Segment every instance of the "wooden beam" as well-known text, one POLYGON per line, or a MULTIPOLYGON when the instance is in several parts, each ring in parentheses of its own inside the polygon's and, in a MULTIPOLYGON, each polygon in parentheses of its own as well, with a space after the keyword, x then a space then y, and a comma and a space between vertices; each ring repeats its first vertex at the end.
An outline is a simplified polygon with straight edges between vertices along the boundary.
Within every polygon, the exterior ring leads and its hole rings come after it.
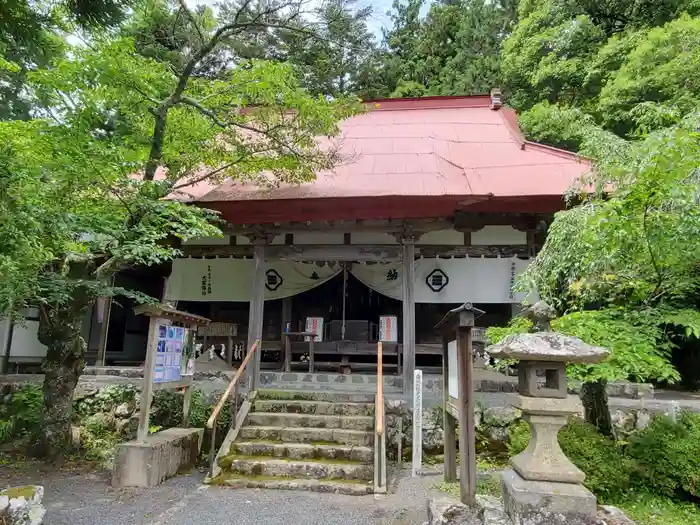
POLYGON ((450 229, 454 226, 451 217, 435 217, 433 218, 411 219, 391 220, 393 219, 359 220, 317 221, 295 222, 286 222, 270 224, 242 225, 228 225, 223 230, 223 234, 250 234, 256 232, 264 232, 268 234, 323 232, 340 232, 344 233, 361 232, 391 233, 396 232, 403 232, 407 227, 417 231, 429 231, 450 229))
MULTIPOLYGON (((343 261, 375 261, 400 260, 402 255, 401 245, 280 245, 266 246, 266 258, 271 259, 281 259, 303 261, 332 260, 343 261)), ((521 245, 472 245, 468 246, 450 245, 419 245, 414 248, 415 254, 428 257, 529 257, 530 250, 527 244, 521 245)), ((189 246, 183 247, 183 254, 188 257, 225 257, 252 258, 254 254, 254 246, 245 245, 235 246, 189 246)))
POLYGON ((489 225, 508 225, 518 230, 524 231, 531 229, 537 229, 541 221, 551 222, 552 218, 552 214, 519 214, 497 213, 472 213, 465 211, 456 211, 453 220, 455 229, 459 231, 467 231, 472 232, 480 230, 489 225))
MULTIPOLYGON (((257 340, 262 340, 264 300, 265 286, 265 248, 264 241, 255 241, 254 250, 254 267, 253 284, 249 310, 248 334, 247 339, 247 350, 249 350, 253 342, 257 340)), ((259 377, 261 351, 255 353, 252 367, 250 367, 251 386, 251 390, 256 390, 259 377)))
POLYGON ((403 270, 402 281, 403 337, 403 385, 404 395, 410 395, 413 391, 413 381, 415 366, 415 298, 414 294, 415 272, 415 249, 414 242, 412 237, 405 237, 402 246, 402 264, 403 270))

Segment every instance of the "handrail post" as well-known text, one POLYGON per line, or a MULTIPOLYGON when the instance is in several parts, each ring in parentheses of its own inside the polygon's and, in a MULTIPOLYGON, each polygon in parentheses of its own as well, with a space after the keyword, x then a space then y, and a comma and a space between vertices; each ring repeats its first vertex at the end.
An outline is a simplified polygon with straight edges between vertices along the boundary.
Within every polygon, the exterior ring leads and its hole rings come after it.
POLYGON ((214 462, 216 455, 216 423, 210 430, 210 439, 209 462, 209 476, 212 477, 214 468, 214 462))
POLYGON ((381 341, 377 343, 377 392, 375 400, 375 437, 374 442, 375 446, 374 455, 374 488, 376 493, 386 493, 386 448, 384 431, 385 421, 383 387, 383 346, 381 341))
POLYGON ((232 418, 232 425, 235 425, 238 411, 238 403, 239 381, 245 371, 246 367, 256 352, 261 343, 259 339, 253 343, 240 366, 228 386, 215 406, 206 424, 206 428, 211 432, 209 456, 209 476, 212 477, 214 472, 214 463, 216 456, 216 429, 220 413, 224 405, 230 398, 232 391, 234 394, 232 418))

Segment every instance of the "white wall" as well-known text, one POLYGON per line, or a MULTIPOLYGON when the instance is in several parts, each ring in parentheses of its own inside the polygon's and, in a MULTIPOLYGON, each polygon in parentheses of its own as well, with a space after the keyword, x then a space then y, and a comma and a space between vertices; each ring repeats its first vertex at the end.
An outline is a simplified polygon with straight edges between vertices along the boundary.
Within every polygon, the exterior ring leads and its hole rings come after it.
POLYGON ((417 239, 416 244, 418 245, 451 245, 460 246, 464 245, 464 233, 451 229, 447 230, 441 230, 428 232, 417 239))
POLYGON ((220 237, 207 237, 193 238, 183 242, 183 246, 202 245, 212 246, 217 245, 228 245, 230 241, 230 236, 226 235, 220 237))
POLYGON ((484 228, 471 234, 471 241, 472 245, 523 245, 527 244, 527 233, 516 230, 510 226, 504 225, 491 225, 484 228))
POLYGON ((372 232, 359 232, 351 234, 351 244, 361 244, 384 245, 398 244, 396 237, 388 233, 372 232))
POLYGON ((302 244, 311 245, 340 245, 344 244, 344 233, 338 233, 334 232, 330 233, 316 232, 311 233, 294 233, 294 244, 304 245, 302 244))

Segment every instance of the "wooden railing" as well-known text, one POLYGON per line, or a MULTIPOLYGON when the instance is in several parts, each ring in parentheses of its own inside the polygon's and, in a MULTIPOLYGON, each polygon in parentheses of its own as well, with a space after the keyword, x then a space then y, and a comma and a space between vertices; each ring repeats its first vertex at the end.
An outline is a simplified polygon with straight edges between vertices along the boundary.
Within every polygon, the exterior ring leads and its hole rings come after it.
POLYGON ((377 342, 377 391, 375 401, 375 424, 374 453, 374 493, 387 493, 386 441, 384 430, 385 423, 384 408, 383 379, 383 353, 382 342, 377 342))
POLYGON ((233 378, 219 400, 212 412, 206 424, 206 426, 210 433, 209 466, 210 476, 213 475, 215 456, 216 458, 216 428, 220 413, 233 391, 233 407, 231 421, 232 426, 236 424, 238 408, 238 393, 239 381, 245 371, 246 367, 260 345, 260 340, 256 340, 249 349, 241 365, 236 372, 233 378))

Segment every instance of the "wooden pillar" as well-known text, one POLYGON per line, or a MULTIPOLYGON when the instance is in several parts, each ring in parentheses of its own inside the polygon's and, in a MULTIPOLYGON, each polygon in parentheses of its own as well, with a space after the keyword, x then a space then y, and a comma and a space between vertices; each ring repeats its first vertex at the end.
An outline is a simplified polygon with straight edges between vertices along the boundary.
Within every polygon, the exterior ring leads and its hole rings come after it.
POLYGON ((137 434, 137 440, 141 442, 145 441, 149 433, 149 426, 150 410, 153 394, 154 364, 157 351, 158 333, 157 326, 159 320, 155 317, 149 317, 149 331, 144 368, 142 390, 140 398, 139 423, 137 434))
POLYGON ((445 482, 457 482, 457 470, 456 421, 448 407, 448 403, 450 399, 449 388, 449 380, 450 374, 448 349, 449 337, 445 333, 443 336, 443 352, 442 356, 443 362, 443 408, 444 434, 444 478, 445 482))
POLYGON ((459 434, 460 481, 460 500, 466 504, 474 504, 476 491, 476 464, 473 385, 473 372, 471 327, 459 327, 457 333, 457 348, 459 395, 458 401, 459 405, 459 419, 460 423, 459 434))
MULTIPOLYGON (((253 283, 250 303, 248 327, 247 349, 248 351, 255 340, 261 340, 262 347, 263 318, 265 283, 265 264, 264 241, 255 240, 254 253, 254 262, 253 283)), ((252 366, 248 373, 251 378, 251 389, 256 389, 259 379, 261 353, 263 349, 259 347, 251 364, 252 366)))
MULTIPOLYGON (((291 323, 292 319, 292 297, 287 297, 282 300, 281 332, 285 332, 287 329, 287 323, 291 323)), ((295 331, 290 325, 290 331, 295 331)))
MULTIPOLYGON (((289 323, 289 332, 296 331, 291 325, 292 315, 292 297, 287 297, 282 300, 281 325, 281 333, 287 332, 287 327, 289 323)), ((280 357, 282 364, 282 370, 287 372, 291 370, 291 342, 288 336, 281 336, 283 352, 280 352, 280 357)))
MULTIPOLYGON (((100 325, 100 334, 96 362, 96 366, 105 366, 107 341, 113 298, 111 297, 97 299, 100 301, 104 301, 102 308, 102 321, 100 325)), ((98 308, 98 316, 100 306, 96 303, 94 308, 98 308)))
POLYGON ((415 272, 415 247, 413 237, 404 237, 402 241, 402 261, 403 277, 402 281, 403 317, 403 335, 402 339, 403 361, 403 387, 404 395, 411 395, 413 391, 413 380, 415 368, 415 298, 414 294, 415 272))

